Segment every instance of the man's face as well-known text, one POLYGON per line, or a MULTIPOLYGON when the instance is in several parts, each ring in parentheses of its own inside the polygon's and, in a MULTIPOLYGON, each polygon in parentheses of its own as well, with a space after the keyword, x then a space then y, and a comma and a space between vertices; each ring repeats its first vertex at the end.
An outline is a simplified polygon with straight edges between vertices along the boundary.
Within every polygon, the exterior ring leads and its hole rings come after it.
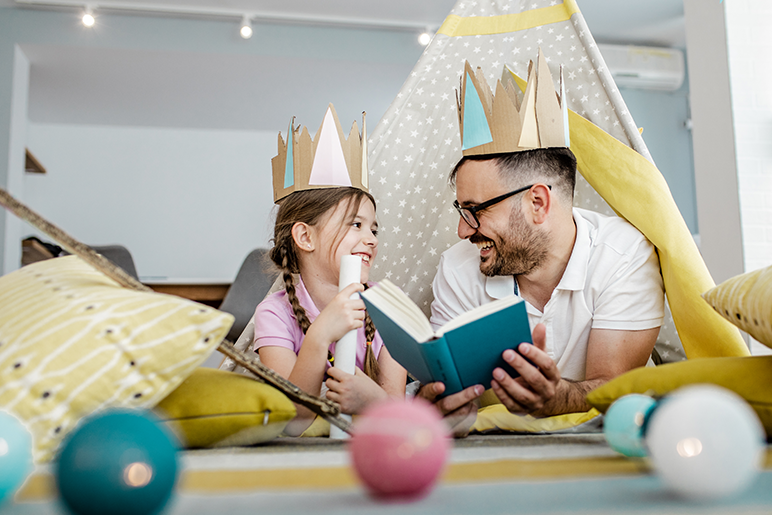
MULTIPOLYGON (((526 274, 538 268, 547 256, 548 236, 543 230, 533 224, 523 212, 523 196, 529 193, 524 192, 476 213, 481 227, 472 229, 463 219, 459 217, 458 233, 460 238, 469 240, 480 248, 480 271, 487 276, 526 274)), ((473 207, 495 197, 510 192, 509 187, 499 178, 497 164, 491 160, 482 161, 468 160, 458 169, 456 180, 456 190, 458 203, 463 207, 473 207)))

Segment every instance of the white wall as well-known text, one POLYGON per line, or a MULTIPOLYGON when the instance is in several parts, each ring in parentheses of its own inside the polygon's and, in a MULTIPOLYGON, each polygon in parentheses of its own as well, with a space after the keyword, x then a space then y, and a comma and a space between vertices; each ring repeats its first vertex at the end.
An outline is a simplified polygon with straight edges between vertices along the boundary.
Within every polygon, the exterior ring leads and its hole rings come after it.
POLYGON ((735 125, 735 137, 746 272, 772 265, 772 63, 769 57, 772 53, 772 4, 767 0, 732 0, 725 2, 727 35, 733 108, 735 125))
MULTIPOLYGON (((130 249, 141 278, 218 279, 231 282, 247 253, 254 248, 268 245, 270 236, 270 214, 273 206, 270 158, 276 154, 277 134, 272 132, 215 131, 137 127, 105 127, 29 123, 27 144, 47 167, 47 175, 25 174, 24 197, 30 206, 83 242, 94 245, 121 243, 130 249)), ((30 228, 24 235, 35 233, 30 228)))
MULTIPOLYGON (((412 32, 272 23, 255 24, 255 36, 246 42, 237 35, 235 20, 103 13, 95 30, 85 30, 72 11, 1 6, 0 11, 0 187, 9 188, 57 224, 88 244, 123 242, 135 255, 140 275, 197 279, 231 279, 249 249, 267 244, 267 214, 272 206, 269 170, 279 129, 285 131, 291 115, 315 131, 328 102, 333 102, 346 125, 367 109, 372 130, 423 50, 412 32), (28 146, 50 172, 44 177, 23 177, 23 146, 28 146), (17 112, 25 114, 33 126, 18 137, 17 112), (16 110, 19 90, 29 91, 28 109, 16 110), (30 63, 29 71, 19 71, 18 48, 30 63), (15 87, 28 76, 30 88, 15 87), (87 80, 79 70, 95 72, 87 80), (237 131, 270 131, 265 134, 237 131)), ((0 209, 0 274, 19 267, 20 237, 32 232, 0 209)))
MULTIPOLYGON (((30 63, 23 51, 15 45, 13 51, 13 69, 10 102, 10 110, 9 137, 7 149, 7 173, 4 186, 9 193, 17 198, 24 198, 23 179, 25 163, 25 136, 27 125, 28 91, 29 87, 30 63)), ((6 273, 16 269, 21 258, 20 234, 22 230, 22 222, 14 216, 6 216, 3 226, 4 232, 0 264, 1 273, 6 273)))
POLYGON ((684 0, 691 113, 696 202, 700 240, 700 250, 713 279, 718 283, 743 272, 743 251, 734 141, 734 131, 731 102, 724 14, 724 3, 701 0, 684 0))
MULTIPOLYGON (((734 117, 736 156, 742 226, 745 271, 752 271, 772 264, 772 88, 772 72, 769 57, 772 52, 772 7, 768 0, 732 0, 725 2, 726 28, 733 113, 734 117)), ((771 354, 769 349, 751 338, 751 350, 753 354, 771 354)))

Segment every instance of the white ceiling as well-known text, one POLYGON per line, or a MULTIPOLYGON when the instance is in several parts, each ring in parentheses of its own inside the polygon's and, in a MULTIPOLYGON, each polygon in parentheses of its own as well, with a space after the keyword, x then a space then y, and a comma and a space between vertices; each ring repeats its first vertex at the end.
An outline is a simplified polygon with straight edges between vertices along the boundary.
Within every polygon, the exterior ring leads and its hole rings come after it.
POLYGON ((274 17, 280 19, 306 19, 312 21, 328 21, 337 19, 347 23, 361 19, 366 25, 375 22, 385 25, 431 26, 437 29, 455 3, 455 0, 390 0, 386 2, 355 0, 286 0, 282 1, 228 0, 163 0, 159 1, 137 0, 0 0, 0 6, 5 5, 51 7, 94 5, 96 11, 124 11, 131 10, 151 12, 156 11, 223 14, 231 13, 239 17, 245 14, 265 18, 274 17))
MULTIPOLYGON (((354 119, 357 112, 365 108, 376 121, 389 105, 423 49, 415 42, 416 29, 406 32, 408 26, 430 26, 437 29, 452 8, 456 0, 390 0, 386 2, 354 0, 288 0, 258 3, 253 0, 164 0, 151 5, 255 13, 281 18, 295 17, 345 23, 358 20, 359 29, 343 28, 339 31, 360 30, 373 22, 406 26, 389 35, 382 29, 367 29, 373 38, 383 38, 395 47, 372 52, 372 59, 365 59, 324 40, 319 47, 329 44, 332 50, 284 55, 267 51, 222 52, 188 48, 161 51, 151 48, 103 48, 96 46, 21 45, 31 64, 29 115, 31 122, 253 130, 276 130, 285 126, 290 114, 315 113, 330 100, 337 106, 343 120, 354 119)), ((580 7, 597 41, 683 47, 685 42, 682 0, 621 1, 617 0, 579 0, 580 7)), ((239 25, 235 19, 227 22, 228 37, 234 37, 239 25)), ((104 0, 97 2, 105 16, 118 13, 101 8, 118 0, 104 0)), ((290 30, 288 22, 273 22, 265 30, 276 30, 277 23, 290 30)), ((120 0, 120 4, 140 6, 148 2, 120 0)), ((17 5, 11 0, 0 0, 0 6, 17 5)), ((257 36, 245 44, 259 44, 257 36)))

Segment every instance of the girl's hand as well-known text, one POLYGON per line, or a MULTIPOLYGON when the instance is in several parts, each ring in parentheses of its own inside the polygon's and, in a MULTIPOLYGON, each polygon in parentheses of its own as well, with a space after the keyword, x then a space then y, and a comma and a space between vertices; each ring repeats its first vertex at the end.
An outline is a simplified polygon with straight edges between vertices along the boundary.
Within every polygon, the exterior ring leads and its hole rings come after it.
POLYGON ((342 412, 348 414, 355 414, 359 413, 370 404, 378 400, 386 399, 388 395, 381 387, 357 367, 354 376, 334 367, 330 367, 327 371, 329 377, 325 383, 329 390, 326 395, 328 399, 340 404, 342 412))
POLYGON ((324 345, 328 346, 332 343, 337 341, 350 331, 364 326, 365 310, 365 305, 361 298, 351 299, 352 295, 357 292, 364 291, 364 285, 357 283, 352 283, 337 294, 327 306, 323 309, 307 331, 307 337, 312 336, 313 341, 317 341, 324 345))

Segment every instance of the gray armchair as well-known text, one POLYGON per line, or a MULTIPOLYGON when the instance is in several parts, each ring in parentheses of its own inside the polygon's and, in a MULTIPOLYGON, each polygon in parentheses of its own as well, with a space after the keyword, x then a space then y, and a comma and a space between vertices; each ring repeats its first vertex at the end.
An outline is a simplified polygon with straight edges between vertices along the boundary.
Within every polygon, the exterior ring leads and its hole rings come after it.
POLYGON ((110 261, 124 270, 129 275, 138 280, 138 275, 133 258, 129 250, 125 247, 121 245, 105 245, 103 246, 91 246, 92 249, 103 256, 110 261))
POLYGON ((278 273, 274 270, 270 270, 270 266, 266 256, 268 249, 255 249, 249 253, 243 262, 219 309, 232 314, 236 319, 227 337, 228 341, 235 342, 239 337, 253 317, 256 307, 269 291, 278 273))

